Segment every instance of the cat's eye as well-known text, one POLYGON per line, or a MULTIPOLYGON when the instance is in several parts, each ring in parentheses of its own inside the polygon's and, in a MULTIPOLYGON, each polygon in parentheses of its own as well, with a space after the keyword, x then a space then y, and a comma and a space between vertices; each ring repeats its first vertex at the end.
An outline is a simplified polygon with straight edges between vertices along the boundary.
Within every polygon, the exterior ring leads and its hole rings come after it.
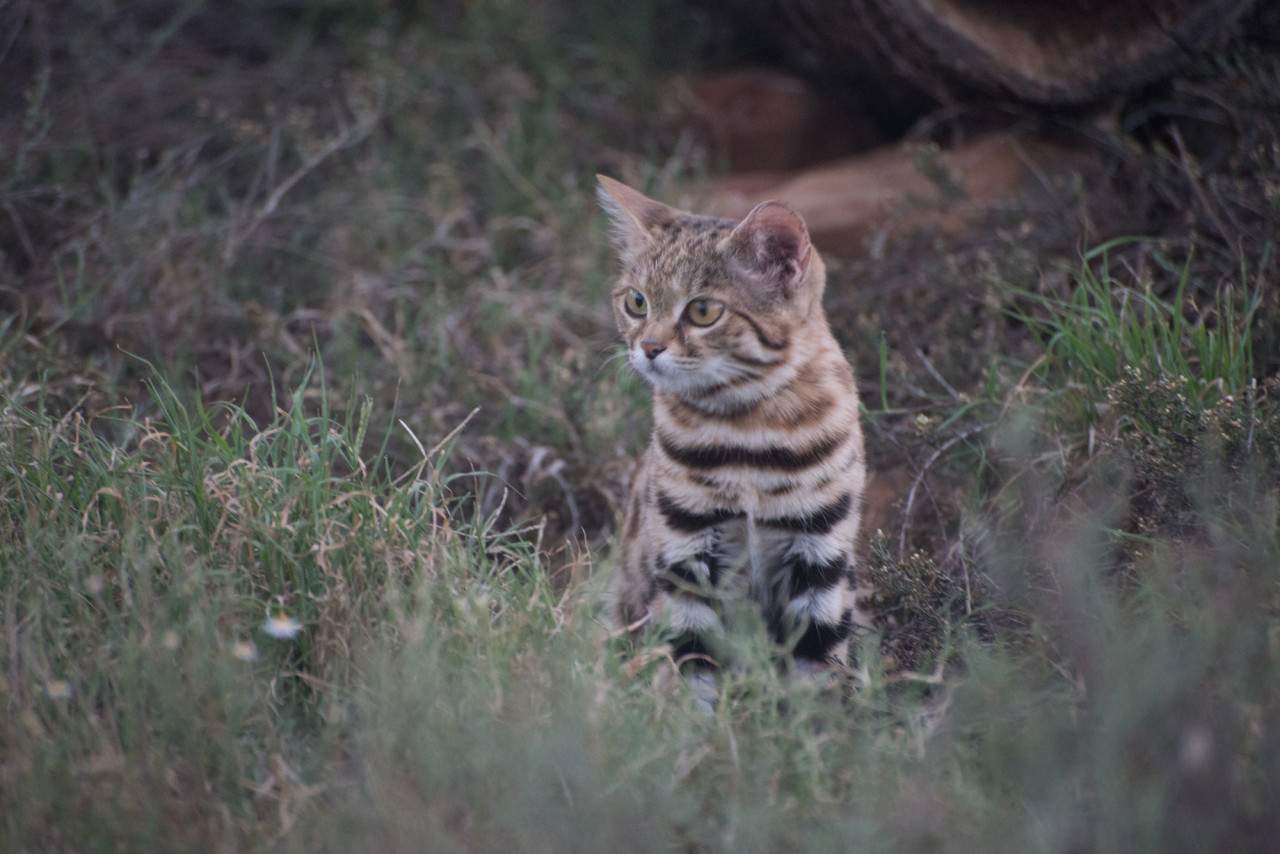
POLYGON ((724 309, 724 304, 718 300, 704 299, 697 299, 689 303, 685 312, 687 319, 696 326, 709 326, 719 319, 724 309))
POLYGON ((640 318, 646 316, 648 312, 648 305, 646 297, 633 287, 626 295, 624 299, 624 307, 628 314, 633 317, 640 318))

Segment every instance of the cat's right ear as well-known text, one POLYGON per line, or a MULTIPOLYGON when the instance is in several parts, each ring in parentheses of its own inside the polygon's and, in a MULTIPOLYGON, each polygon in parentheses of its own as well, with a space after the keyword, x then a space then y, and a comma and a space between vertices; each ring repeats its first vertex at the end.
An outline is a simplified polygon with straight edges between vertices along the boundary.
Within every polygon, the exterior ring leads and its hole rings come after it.
POLYGON ((776 286, 785 297, 790 298, 805 278, 813 257, 811 240, 803 219, 795 210, 780 202, 770 201, 758 205, 733 231, 727 240, 743 269, 756 279, 776 286))
POLYGON ((623 255, 635 255, 638 250, 652 240, 653 231, 662 224, 670 221, 677 212, 671 207, 652 199, 612 178, 598 174, 597 196, 602 207, 611 219, 614 244, 623 255))

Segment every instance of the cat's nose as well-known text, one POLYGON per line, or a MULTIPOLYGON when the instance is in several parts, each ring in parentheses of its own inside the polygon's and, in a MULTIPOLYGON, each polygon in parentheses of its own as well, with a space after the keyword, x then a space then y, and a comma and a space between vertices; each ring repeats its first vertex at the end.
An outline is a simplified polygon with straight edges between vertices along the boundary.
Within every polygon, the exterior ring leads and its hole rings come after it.
POLYGON ((659 354, 665 351, 666 347, 662 344, 644 339, 641 343, 641 347, 646 356, 651 360, 655 359, 659 354))

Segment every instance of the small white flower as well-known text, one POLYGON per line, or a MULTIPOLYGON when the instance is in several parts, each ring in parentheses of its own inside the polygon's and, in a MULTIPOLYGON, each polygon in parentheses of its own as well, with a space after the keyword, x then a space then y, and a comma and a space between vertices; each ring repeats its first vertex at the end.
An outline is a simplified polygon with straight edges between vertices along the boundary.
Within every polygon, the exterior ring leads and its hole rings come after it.
POLYGON ((57 679, 51 679, 45 682, 45 693, 50 699, 57 700, 65 700, 70 698, 72 694, 72 690, 70 684, 67 680, 57 679))
POLYGON ((302 628, 302 624, 282 612, 277 612, 266 619, 261 627, 264 632, 273 637, 281 639, 293 638, 302 628))
POLYGON ((237 641, 233 647, 232 653, 237 659, 248 662, 256 661, 258 657, 256 646, 252 641, 237 641))
POLYGON ((180 638, 177 632, 173 630, 166 630, 162 636, 161 642, 166 650, 173 651, 177 649, 180 644, 180 638))

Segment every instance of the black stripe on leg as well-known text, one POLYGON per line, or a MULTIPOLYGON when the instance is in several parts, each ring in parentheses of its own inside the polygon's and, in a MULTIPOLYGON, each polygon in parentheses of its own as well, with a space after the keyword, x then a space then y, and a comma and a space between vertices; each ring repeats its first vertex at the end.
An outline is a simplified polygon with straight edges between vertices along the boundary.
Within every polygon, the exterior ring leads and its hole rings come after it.
POLYGON ((820 535, 829 533, 839 522, 846 518, 852 505, 852 498, 849 493, 845 493, 833 503, 819 508, 808 516, 785 516, 759 520, 761 525, 795 533, 816 534, 820 535))
POLYGON ((847 610, 842 613, 839 624, 831 625, 811 620, 805 631, 797 641, 791 653, 796 657, 820 662, 828 660, 832 648, 849 637, 852 631, 852 612, 847 610))
POLYGON ((813 563, 801 558, 791 563, 788 581, 789 598, 794 599, 812 590, 825 590, 833 587, 846 575, 849 562, 846 555, 842 554, 823 562, 813 563))
POLYGON ((689 558, 673 562, 663 567, 658 574, 659 584, 663 590, 669 593, 680 592, 702 600, 706 597, 698 597, 697 592, 709 587, 714 588, 719 582, 723 569, 718 558, 714 555, 707 553, 700 553, 689 558), (694 568, 698 562, 707 566, 707 578, 701 578, 694 568))
POLYGON ((702 588, 705 582, 697 576, 693 569, 687 562, 682 561, 667 566, 658 577, 658 583, 663 590, 668 593, 674 593, 678 591, 692 595, 696 591, 702 588))
POLYGON ((696 512, 683 507, 665 493, 658 493, 658 507, 666 522, 672 529, 684 533, 695 533, 723 522, 742 517, 743 512, 720 508, 707 513, 696 512))

